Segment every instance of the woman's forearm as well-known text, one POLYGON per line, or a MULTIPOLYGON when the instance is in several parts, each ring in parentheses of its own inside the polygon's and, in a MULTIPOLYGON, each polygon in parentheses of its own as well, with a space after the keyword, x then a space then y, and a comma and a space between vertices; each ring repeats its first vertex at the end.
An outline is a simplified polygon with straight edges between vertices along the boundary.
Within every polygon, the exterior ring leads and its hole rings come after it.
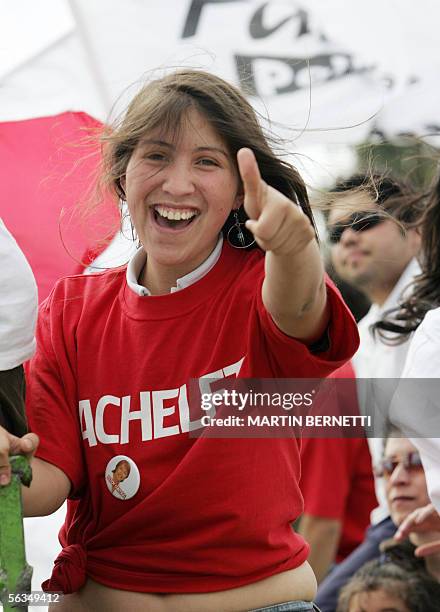
POLYGON ((64 472, 54 465, 38 458, 34 458, 31 463, 32 471, 32 481, 30 487, 22 486, 23 511, 25 516, 43 516, 51 514, 57 510, 63 503, 66 499, 70 491, 71 485, 70 481, 64 472))
POLYGON ((314 341, 322 335, 328 323, 328 314, 326 308, 326 291, 324 275, 324 268, 317 242, 314 238, 301 252, 284 255, 278 255, 272 252, 266 253, 266 274, 262 291, 263 303, 277 325, 282 331, 294 337, 305 340, 314 341))

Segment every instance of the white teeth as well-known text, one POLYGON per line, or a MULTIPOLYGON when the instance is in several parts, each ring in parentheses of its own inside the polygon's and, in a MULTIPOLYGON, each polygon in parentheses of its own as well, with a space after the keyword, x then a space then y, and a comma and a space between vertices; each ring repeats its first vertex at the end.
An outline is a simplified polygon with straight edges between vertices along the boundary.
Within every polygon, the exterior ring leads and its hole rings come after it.
POLYGON ((163 206, 155 206, 155 211, 161 216, 170 220, 176 220, 176 221, 192 219, 197 213, 194 211, 187 210, 185 211, 172 210, 163 206))

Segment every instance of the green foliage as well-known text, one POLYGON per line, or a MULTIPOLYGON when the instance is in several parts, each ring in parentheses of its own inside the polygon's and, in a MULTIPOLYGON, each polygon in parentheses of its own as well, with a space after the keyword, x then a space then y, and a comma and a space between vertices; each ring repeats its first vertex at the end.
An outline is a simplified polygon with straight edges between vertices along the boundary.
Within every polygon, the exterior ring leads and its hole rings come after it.
POLYGON ((422 140, 406 137, 394 142, 389 141, 375 142, 366 142, 356 146, 356 153, 358 160, 358 170, 364 174, 372 171, 385 173, 407 181, 417 189, 428 190, 434 178, 438 173, 438 168, 440 156, 440 151, 422 140))
POLYGON ((13 594, 30 592, 31 584, 32 568, 26 563, 22 511, 21 485, 29 486, 32 479, 32 473, 27 458, 23 456, 14 456, 10 458, 12 473, 10 484, 0 487, 0 599, 3 603, 4 612, 15 609, 8 604, 8 595, 13 594))

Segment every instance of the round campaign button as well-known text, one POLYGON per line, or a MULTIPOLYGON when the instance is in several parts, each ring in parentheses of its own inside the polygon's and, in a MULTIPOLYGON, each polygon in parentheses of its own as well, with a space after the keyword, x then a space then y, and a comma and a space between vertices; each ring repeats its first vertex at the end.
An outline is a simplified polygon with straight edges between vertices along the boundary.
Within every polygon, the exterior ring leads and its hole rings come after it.
POLYGON ((132 459, 126 456, 119 455, 112 458, 107 465, 105 472, 105 479, 108 489, 115 498, 122 500, 126 500, 132 498, 138 491, 140 484, 140 476, 138 468, 132 459))

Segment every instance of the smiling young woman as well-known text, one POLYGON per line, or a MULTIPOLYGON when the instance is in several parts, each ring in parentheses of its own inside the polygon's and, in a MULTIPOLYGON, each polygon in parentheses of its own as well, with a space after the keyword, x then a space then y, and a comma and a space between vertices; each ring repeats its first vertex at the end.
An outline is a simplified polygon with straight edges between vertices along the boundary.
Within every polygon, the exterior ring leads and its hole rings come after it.
POLYGON ((177 142, 175 134, 157 129, 139 143, 129 161, 125 175, 121 180, 133 224, 148 256, 140 281, 154 294, 168 293, 177 280, 198 267, 214 249, 221 230, 232 210, 237 210, 243 201, 243 191, 240 184, 236 163, 232 158, 223 140, 217 135, 207 119, 197 110, 189 109, 180 129, 177 142))
POLYGON ((28 414, 33 433, 19 440, 0 430, 0 465, 7 466, 9 451, 35 453, 33 485, 24 494, 25 511, 32 515, 50 513, 68 497, 68 515, 60 536, 63 548, 45 588, 67 594, 59 609, 145 610, 163 612, 236 612, 254 609, 312 611, 316 582, 307 560, 308 546, 290 527, 301 511, 299 443, 295 438, 237 439, 189 435, 199 425, 190 419, 196 407, 188 391, 190 379, 198 379, 203 390, 225 378, 325 377, 351 357, 358 345, 356 325, 335 288, 326 280, 305 187, 295 168, 275 157, 248 102, 235 87, 208 73, 184 69, 149 84, 134 98, 122 122, 106 135, 103 184, 126 201, 141 246, 126 268, 95 275, 70 277, 59 282, 41 309, 38 331, 38 351, 29 368, 28 414), (126 465, 121 495, 109 485, 117 465, 126 465), (247 249, 243 236, 255 240, 247 249))

